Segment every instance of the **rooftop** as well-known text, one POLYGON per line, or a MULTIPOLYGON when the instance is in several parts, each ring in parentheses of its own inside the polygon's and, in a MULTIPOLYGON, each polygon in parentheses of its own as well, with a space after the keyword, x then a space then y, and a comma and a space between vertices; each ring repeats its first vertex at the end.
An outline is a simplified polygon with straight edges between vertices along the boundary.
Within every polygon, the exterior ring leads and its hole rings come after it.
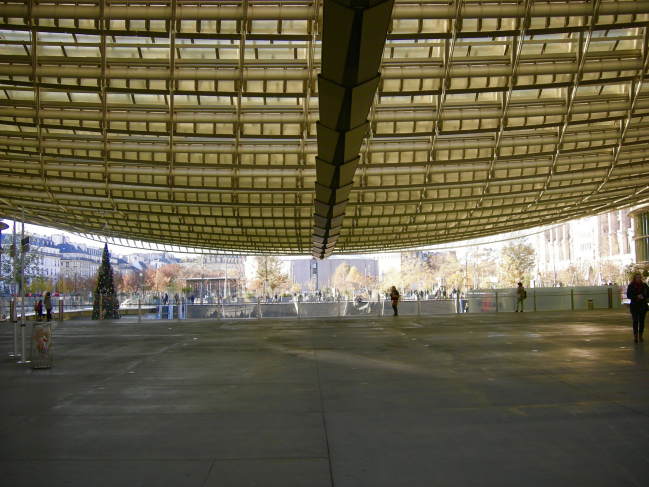
POLYGON ((336 3, 307 0, 253 0, 223 3, 174 0, 118 2, 38 0, 0 2, 0 212, 11 212, 24 205, 27 221, 80 233, 239 253, 309 254, 313 251, 365 252, 418 247, 528 229, 639 204, 648 199, 649 171, 646 164, 649 99, 647 82, 649 1, 486 1, 396 0, 391 14, 385 7, 367 24, 376 65, 369 70, 381 75, 374 92, 366 87, 367 114, 349 134, 357 143, 358 166, 347 174, 354 186, 341 187, 333 208, 316 199, 336 189, 324 184, 323 158, 335 130, 326 128, 326 112, 339 105, 331 72, 342 69, 351 44, 334 44, 345 24, 326 14, 336 3), (339 238, 321 237, 315 229, 335 223, 340 225, 339 238), (339 215, 321 219, 319 211, 339 215))

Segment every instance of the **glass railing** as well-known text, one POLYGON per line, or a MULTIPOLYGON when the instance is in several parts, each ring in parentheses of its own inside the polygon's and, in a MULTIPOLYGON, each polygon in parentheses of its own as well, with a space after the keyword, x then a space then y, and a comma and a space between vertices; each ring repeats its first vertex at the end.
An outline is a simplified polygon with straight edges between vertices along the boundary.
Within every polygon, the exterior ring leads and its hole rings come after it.
MULTIPOLYGON (((596 309, 616 309, 621 307, 625 297, 626 289, 616 285, 606 286, 556 287, 546 288, 537 288, 525 289, 527 296, 522 303, 525 311, 550 311, 596 309)), ((495 289, 491 290, 472 290, 467 293, 466 299, 462 299, 462 308, 471 313, 488 312, 512 312, 516 311, 519 298, 515 289, 495 289)))
MULTIPOLYGON (((383 295, 372 299, 351 300, 343 298, 284 297, 277 300, 263 297, 225 299, 214 296, 191 300, 186 297, 168 297, 146 294, 141 295, 120 293, 117 297, 122 318, 135 319, 244 319, 277 318, 295 319, 300 318, 369 317, 389 316, 393 315, 392 302, 383 295)), ((398 306, 398 315, 405 316, 492 312, 514 312, 518 302, 516 289, 483 289, 455 295, 448 299, 437 299, 432 296, 409 296, 402 299, 398 306)), ((527 297, 523 302, 524 311, 582 310, 589 309, 620 308, 624 301, 626 288, 614 286, 605 286, 526 289, 527 297)), ((93 294, 52 296, 52 319, 90 318, 94 303, 93 294)), ((44 298, 40 296, 26 296, 24 300, 25 318, 34 319, 36 302, 44 298)), ((0 315, 9 320, 11 296, 0 297, 0 315)), ((21 297, 14 298, 17 317, 23 312, 21 297)))

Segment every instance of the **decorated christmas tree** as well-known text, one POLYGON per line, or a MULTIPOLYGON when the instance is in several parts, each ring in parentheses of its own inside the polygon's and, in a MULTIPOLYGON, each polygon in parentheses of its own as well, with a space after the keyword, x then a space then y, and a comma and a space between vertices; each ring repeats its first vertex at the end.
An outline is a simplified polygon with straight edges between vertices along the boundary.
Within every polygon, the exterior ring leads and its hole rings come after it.
POLYGON ((113 275, 108 248, 106 243, 102 256, 102 260, 98 272, 98 278, 96 290, 95 289, 92 317, 93 320, 100 319, 100 296, 103 319, 120 319, 119 304, 116 294, 114 283, 113 275))

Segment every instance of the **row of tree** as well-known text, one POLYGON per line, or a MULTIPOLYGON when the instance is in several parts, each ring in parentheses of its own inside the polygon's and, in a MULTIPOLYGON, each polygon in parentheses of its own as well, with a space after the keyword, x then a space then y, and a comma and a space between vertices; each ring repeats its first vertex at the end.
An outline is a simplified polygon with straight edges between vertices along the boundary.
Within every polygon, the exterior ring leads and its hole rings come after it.
MULTIPOLYGON (((20 294, 21 256, 24 260, 22 265, 25 270, 25 293, 35 294, 55 291, 65 294, 81 294, 93 292, 97 284, 97 274, 87 278, 71 270, 67 275, 60 275, 58 279, 45 275, 41 264, 44 254, 38 246, 32 245, 29 251, 23 254, 20 244, 20 237, 17 237, 15 248, 13 244, 13 235, 7 235, 2 241, 2 251, 0 267, 2 274, 2 282, 5 292, 13 291, 13 283, 16 283, 16 291, 20 294)), ((156 292, 179 291, 186 287, 186 279, 208 276, 213 277, 222 277, 226 274, 222 264, 209 263, 204 255, 179 265, 172 264, 156 269, 148 269, 140 271, 114 272, 114 282, 120 292, 133 293, 148 290, 156 292)), ((228 277, 241 278, 241 269, 237 266, 229 265, 228 277)))
MULTIPOLYGON (((441 284, 449 288, 472 288, 511 287, 521 280, 527 286, 533 278, 545 286, 560 285, 587 285, 597 281, 622 283, 627 280, 629 271, 618 262, 606 261, 596 263, 585 261, 568 268, 543 272, 540 276, 534 274, 536 268, 534 247, 523 240, 507 242, 499 251, 485 247, 474 247, 455 252, 407 252, 402 254, 400 270, 394 269, 382 275, 380 279, 365 275, 355 267, 342 263, 335 271, 331 279, 321 290, 328 292, 333 288, 342 293, 352 295, 356 292, 387 288, 394 285, 403 290, 421 290, 432 292, 441 284)), ((188 291, 186 280, 190 278, 223 277, 225 272, 222 264, 209 264, 204 256, 185 263, 166 265, 157 269, 148 269, 140 272, 114 273, 115 285, 119 292, 132 293, 150 290, 157 293, 188 291)), ((255 257, 256 273, 247 281, 240 266, 229 266, 228 277, 237 278, 242 288, 251 293, 272 295, 285 292, 315 291, 315 278, 303 287, 290 282, 281 259, 276 256, 255 257)), ((66 294, 93 292, 97 284, 97 276, 85 277, 74 274, 62 277, 56 283, 50 278, 39 274, 37 263, 40 257, 38 249, 25 254, 26 293, 40 293, 56 291, 66 294)), ((14 270, 19 275, 20 269, 13 267, 10 238, 3 241, 2 272, 6 282, 12 281, 14 270)), ((18 263, 20 259, 20 249, 17 245, 18 263)))
POLYGON ((486 247, 473 247, 454 252, 431 254, 403 253, 401 272, 395 272, 390 278, 395 282, 416 284, 418 289, 431 289, 434 283, 444 282, 447 286, 465 289, 474 288, 514 288, 517 282, 522 282, 528 287, 533 279, 536 286, 579 286, 613 282, 620 284, 628 281, 628 268, 619 261, 603 259, 599 261, 578 260, 576 264, 564 269, 552 269, 538 273, 536 264, 534 247, 524 240, 514 240, 506 243, 498 250, 486 247))
MULTIPOLYGON (((620 284, 628 282, 631 268, 626 268, 620 261, 583 262, 558 271, 547 271, 536 275, 535 249, 525 239, 507 242, 499 249, 484 247, 468 247, 461 251, 439 252, 406 252, 401 254, 401 268, 391 270, 378 278, 365 275, 355 267, 342 263, 336 269, 330 282, 320 289, 328 294, 334 287, 339 293, 352 295, 360 291, 366 293, 375 289, 388 289, 392 284, 405 291, 414 290, 432 292, 441 285, 450 289, 505 288, 515 287, 519 281, 528 287, 533 279, 537 286, 574 286, 613 282, 620 284)), ((277 257, 255 257, 257 269, 254 279, 246 283, 246 289, 255 293, 271 294, 309 290, 315 291, 315 278, 306 284, 306 289, 288 282, 288 276, 283 272, 282 261, 277 257)))

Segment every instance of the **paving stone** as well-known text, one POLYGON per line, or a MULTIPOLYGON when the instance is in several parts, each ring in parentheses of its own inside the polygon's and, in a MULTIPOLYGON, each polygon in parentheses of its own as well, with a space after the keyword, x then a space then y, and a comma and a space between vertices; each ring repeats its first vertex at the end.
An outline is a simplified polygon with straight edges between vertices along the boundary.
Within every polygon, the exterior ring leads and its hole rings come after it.
MULTIPOLYGON (((0 354, 0 485, 247 486, 494 486, 643 486, 649 476, 649 357, 644 344, 633 344, 629 313, 613 310, 590 311, 312 319, 125 321, 104 322, 74 321, 53 324, 54 368, 38 371, 0 354)), ((11 350, 11 327, 0 327, 0 350, 11 350)))

